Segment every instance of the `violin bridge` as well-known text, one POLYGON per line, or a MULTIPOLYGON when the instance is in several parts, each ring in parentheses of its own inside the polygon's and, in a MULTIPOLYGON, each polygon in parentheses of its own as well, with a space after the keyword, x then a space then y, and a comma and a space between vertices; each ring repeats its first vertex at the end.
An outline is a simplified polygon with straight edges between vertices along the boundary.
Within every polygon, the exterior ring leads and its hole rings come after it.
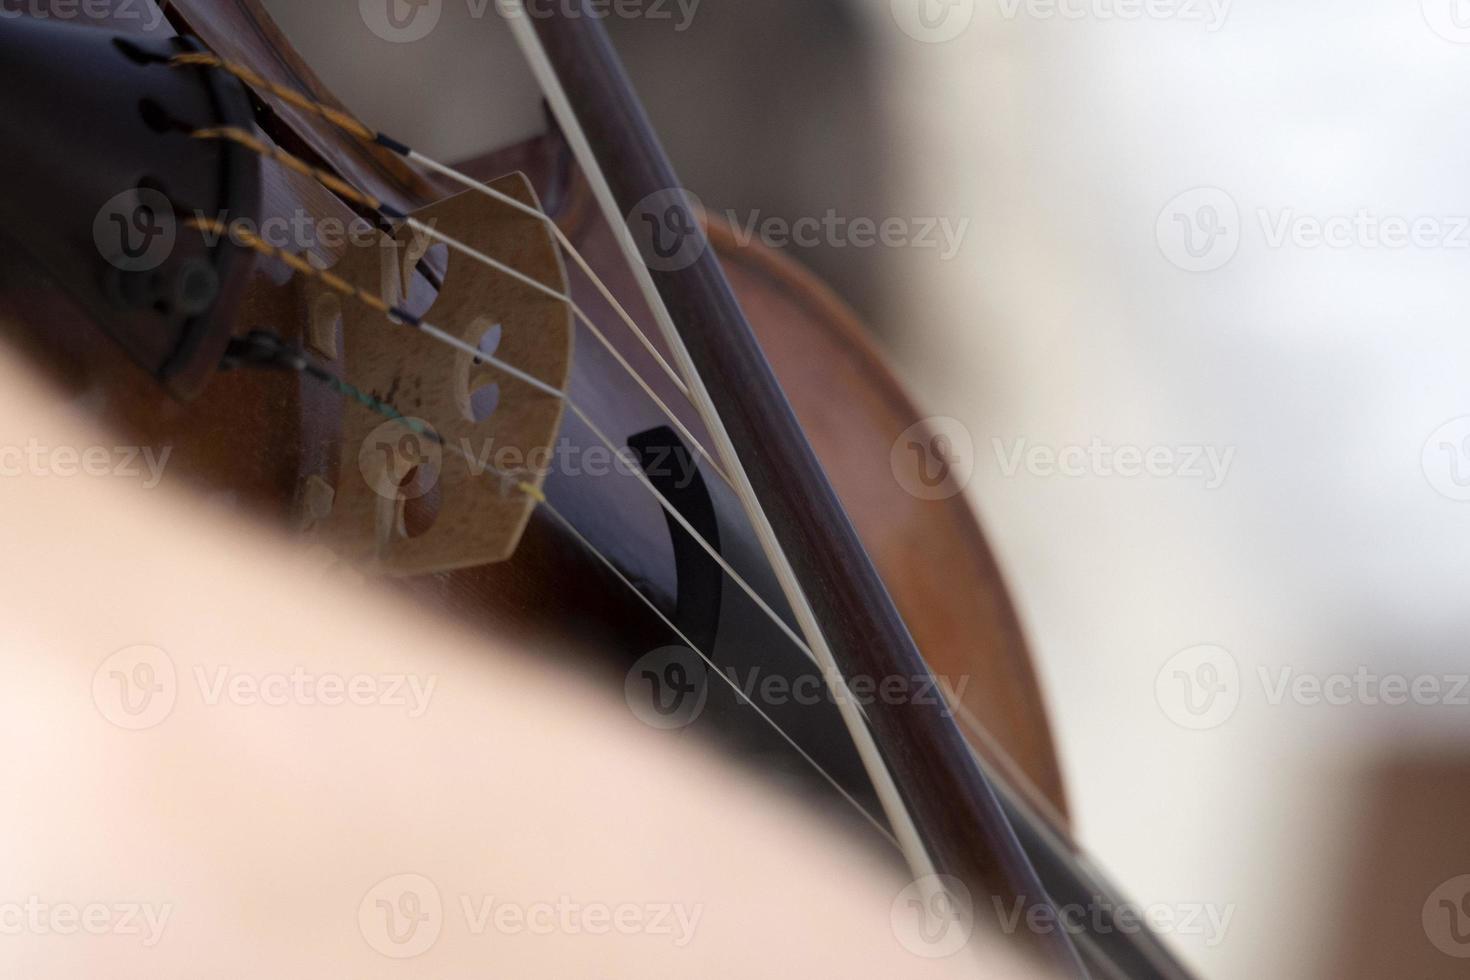
MULTIPOLYGON (((537 503, 523 486, 542 488, 554 443, 560 430, 565 402, 412 327, 396 324, 361 303, 331 303, 325 285, 305 283, 307 308, 313 312, 310 347, 334 355, 341 376, 405 417, 401 422, 355 401, 344 408, 338 474, 327 495, 320 486, 308 496, 316 513, 302 515, 317 536, 343 559, 377 573, 395 576, 427 575, 502 561, 512 556, 537 503), (340 346, 331 326, 340 319, 340 346)), ((571 366, 573 323, 567 304, 442 245, 444 277, 431 306, 419 312, 425 322, 559 390, 565 390, 571 366)), ((444 235, 501 262, 563 295, 568 290, 567 275, 554 238, 542 220, 469 190, 413 213, 413 217, 444 235)), ((415 268, 436 243, 404 227, 396 237, 381 236, 377 247, 351 247, 333 272, 394 304, 413 302, 415 268)), ((491 183, 493 188, 539 208, 534 191, 524 175, 512 174, 491 183)))

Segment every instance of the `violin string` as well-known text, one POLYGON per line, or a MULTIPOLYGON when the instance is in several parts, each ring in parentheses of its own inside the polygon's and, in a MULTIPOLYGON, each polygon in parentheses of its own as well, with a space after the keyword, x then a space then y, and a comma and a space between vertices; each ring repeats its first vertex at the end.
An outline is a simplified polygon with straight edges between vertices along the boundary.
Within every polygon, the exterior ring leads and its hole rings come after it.
MULTIPOLYGON (((1051 807, 1047 797, 1039 790, 995 736, 976 718, 971 710, 957 695, 949 699, 950 713, 979 741, 985 744, 991 754, 1005 770, 1013 783, 1026 789, 1033 802, 1051 807)), ((350 200, 357 200, 370 208, 374 207, 371 197, 342 182, 330 173, 312 167, 297 158, 285 161, 283 150, 268 153, 273 158, 318 179, 350 200)), ((395 413, 387 403, 377 402, 358 389, 348 386, 344 393, 361 402, 369 408, 406 425, 415 431, 427 435, 419 421, 395 413)), ((600 560, 605 564, 643 600, 647 601, 646 597, 629 583, 617 569, 575 529, 568 526, 570 531, 600 560)), ((370 295, 356 289, 355 294, 360 301, 364 301, 386 313, 391 311, 383 304, 372 304, 370 295)), ((270 150, 251 136, 244 144, 253 148, 258 144, 261 152, 270 150)), ((339 383, 335 377, 326 372, 322 372, 331 381, 323 383, 339 383)), ((805 649, 803 644, 798 644, 806 655, 815 662, 811 652, 805 649)), ((1048 810, 1054 820, 1060 819, 1053 807, 1048 810)), ((560 523, 567 524, 566 520, 560 513, 555 512, 560 523)), ((206 131, 199 131, 195 135, 206 139, 206 131)), ((351 286, 343 281, 338 289, 351 286)), ((662 611, 653 606, 654 611, 662 617, 662 611)), ((790 742, 790 737, 781 731, 782 736, 790 742)), ((669 410, 660 403, 660 407, 668 414, 669 410)), ((519 278, 526 278, 517 273, 513 273, 519 278)), ((239 138, 234 135, 227 138, 239 138)), ((871 820, 871 815, 864 813, 871 820)), ((630 372, 633 370, 625 364, 630 372)))
POLYGON ((685 397, 693 400, 687 384, 637 324, 624 306, 551 216, 453 168, 443 164, 409 147, 404 146, 403 158, 458 183, 468 189, 510 206, 538 219, 548 227, 565 253, 572 259, 609 306, 630 329, 685 397))
MULTIPOLYGON (((556 299, 570 303, 567 297, 534 279, 411 217, 332 174, 234 127, 194 130, 192 135, 201 139, 222 139, 232 141, 319 182, 348 200, 381 212, 388 218, 407 221, 410 228, 441 241, 478 262, 502 272, 556 299)), ((960 699, 950 699, 950 712, 970 734, 986 746, 1016 784, 1025 786, 1033 800, 1046 800, 1009 753, 960 699)), ((632 377, 685 438, 689 440, 729 486, 731 482, 709 453, 601 332, 582 313, 582 319, 628 374, 632 377)), ((542 212, 486 186, 493 196, 544 220, 561 235, 559 227, 542 212)), ((459 177, 465 184, 478 185, 476 181, 461 177, 457 172, 422 158, 423 162, 445 175, 459 177)), ((803 642, 797 645, 814 664, 816 659, 803 642)), ((570 242, 563 241, 564 249, 576 253, 570 242)), ((589 268, 588 275, 602 283, 589 268)))
POLYGON ((478 461, 462 446, 450 442, 418 420, 405 416, 393 404, 376 397, 325 369, 300 350, 288 346, 278 337, 259 330, 233 344, 229 360, 234 365, 243 361, 258 364, 270 363, 303 374, 372 412, 399 423, 443 449, 459 455, 469 466, 485 465, 485 471, 500 478, 503 486, 528 498, 564 528, 574 540, 610 572, 630 592, 634 595, 691 651, 702 660, 710 672, 721 678, 736 694, 739 701, 752 709, 770 727, 881 835, 897 848, 898 843, 889 830, 748 694, 650 598, 642 591, 556 507, 548 500, 544 492, 520 474, 478 461))
MULTIPOLYGON (((804 632, 811 643, 792 630, 737 574, 732 579, 821 671, 897 837, 900 849, 917 880, 929 880, 937 872, 907 805, 870 730, 865 708, 854 699, 801 586, 740 464, 706 391, 699 385, 697 397, 689 387, 682 388, 741 480, 730 484, 739 497, 804 632)), ((249 86, 263 88, 304 111, 312 113, 364 141, 370 142, 496 199, 503 197, 493 189, 425 156, 404 143, 371 129, 351 115, 268 80, 245 67, 207 53, 176 56, 169 64, 215 68, 229 72, 249 86)), ((519 37, 526 55, 586 168, 591 165, 591 181, 611 227, 615 226, 607 188, 597 174, 595 161, 553 71, 537 49, 539 42, 533 37, 519 37)), ((538 213, 558 240, 672 378, 678 378, 583 258, 549 217, 538 213)), ((698 385, 697 374, 650 282, 639 282, 663 334, 676 352, 693 385, 698 385)), ((729 572, 734 570, 696 533, 693 538, 729 572)), ((682 526, 689 527, 645 479, 645 484, 682 526)), ((526 206, 512 199, 501 202, 520 209, 526 206)), ((620 246, 627 252, 627 243, 619 239, 620 246)))
MULTIPOLYGON (((169 63, 178 66, 193 66, 219 69, 233 75, 249 86, 268 90, 295 107, 318 117, 350 134, 388 150, 409 161, 544 222, 562 247, 584 273, 678 389, 687 396, 691 394, 687 386, 550 216, 459 171, 430 158, 388 135, 370 128, 346 112, 316 101, 290 88, 268 80, 244 66, 202 51, 176 56, 169 63)), ((973 735, 989 744, 1010 762, 1013 770, 1019 769, 990 733, 961 702, 952 713, 973 735)), ((749 589, 738 576, 733 576, 806 656, 820 666, 821 661, 809 645, 786 626, 785 622, 749 589)), ((841 683, 834 686, 834 694, 848 691, 833 663, 830 668, 841 683)), ((899 846, 914 865, 914 848, 899 846)), ((707 544, 695 533, 694 538, 713 554, 707 544)), ((589 318, 577 311, 583 320, 591 326, 589 318)), ((721 476, 730 484, 729 477, 721 471, 721 476)), ((885 804, 885 809, 892 813, 894 808, 885 804)))
MULTIPOLYGON (((580 322, 639 387, 680 434, 705 460, 728 486, 731 481, 718 461, 574 300, 568 295, 508 265, 414 217, 370 194, 278 147, 272 146, 238 127, 209 127, 192 130, 192 138, 232 142, 303 175, 316 180, 345 199, 382 214, 389 219, 402 222, 415 233, 438 242, 559 302, 566 304, 580 322)), ((543 213, 531 208, 533 212, 544 217, 543 213)), ((681 381, 680 388, 688 394, 681 381)))
MULTIPOLYGON (((781 590, 836 701, 843 722, 894 833, 911 874, 920 882, 937 882, 937 868, 909 800, 900 789, 892 759, 881 750, 864 708, 855 702, 807 590, 746 471, 740 455, 671 312, 640 253, 612 187, 562 80, 522 0, 505 0, 508 25, 590 187, 607 226, 611 230, 666 345, 689 384, 693 404, 736 483, 735 493, 781 590)), ((926 899, 939 898, 928 885, 920 885, 926 899)))
MULTIPOLYGON (((431 160, 399 141, 372 129, 349 114, 313 99, 298 91, 264 78, 249 68, 203 51, 174 56, 166 62, 172 66, 214 68, 227 72, 248 85, 261 87, 297 107, 320 117, 352 135, 388 149, 413 162, 420 163, 516 209, 535 216, 552 228, 561 244, 616 306, 616 302, 601 280, 547 214, 447 166, 431 160)), ((721 566, 762 611, 825 674, 830 685, 840 676, 834 664, 824 665, 807 641, 787 624, 683 518, 641 473, 635 473, 663 506, 721 566)), ((282 151, 272 151, 264 144, 252 139, 244 145, 259 149, 290 167, 313 177, 320 173, 333 178, 327 185, 390 216, 408 217, 402 211, 282 151)), ((568 398, 567 405, 612 452, 618 452, 616 445, 568 398)), ((700 442, 686 435, 726 483, 738 493, 740 489, 700 442)), ((392 309, 380 301, 379 311, 407 322, 416 319, 405 311, 392 309)), ((687 435, 688 429, 665 404, 654 397, 676 428, 687 435)), ((646 347, 653 347, 647 337, 618 304, 626 321, 646 347)), ((570 305, 610 350, 612 346, 575 304, 570 305)), ((839 700, 852 701, 844 680, 834 691, 839 700)), ((521 379, 561 398, 565 395, 528 377, 521 379)), ((686 395, 688 390, 659 355, 659 360, 686 395)), ((641 385, 643 379, 615 352, 619 360, 641 385)), ((283 259, 297 268, 305 268, 305 263, 283 259)), ((560 300, 571 303, 569 298, 556 294, 560 300)), ((867 715, 861 705, 857 705, 860 714, 867 715)))
MULTIPOLYGON (((872 741, 860 704, 854 713, 840 695, 850 693, 802 592, 763 512, 734 456, 730 456, 742 480, 737 486, 696 439, 684 432, 691 442, 741 498, 803 627, 824 654, 819 660, 814 650, 799 638, 737 576, 733 576, 808 657, 821 666, 838 701, 851 734, 888 815, 902 841, 885 832, 909 861, 910 867, 921 880, 935 870, 905 804, 899 796, 884 761, 872 741)), ((313 101, 275 84, 242 67, 205 54, 197 64, 231 71, 247 84, 263 86, 301 108, 314 113, 349 132, 400 154, 406 159, 545 222, 567 255, 576 263, 680 392, 686 396, 717 440, 723 440, 722 453, 734 452, 702 385, 698 389, 698 397, 669 364, 578 251, 549 216, 433 160, 399 142, 371 130, 346 113, 313 101)), ((535 36, 524 30, 517 32, 525 53, 566 128, 570 125, 572 141, 585 165, 590 159, 595 173, 595 161, 588 148, 557 80, 535 36)), ((691 384, 698 385, 698 378, 650 282, 639 281, 660 327, 687 372, 691 372, 691 384)), ((564 299, 599 340, 682 431, 682 425, 569 297, 564 299)), ((961 701, 956 716, 976 736, 998 749, 995 741, 961 701)), ((594 189, 610 222, 612 218, 608 188, 594 182, 594 189)), ((567 404, 592 427, 605 444, 609 442, 568 399, 567 404)), ((1008 753, 999 753, 1019 773, 1008 753)), ((604 558, 604 563, 621 578, 621 573, 604 558)), ((620 239, 619 244, 627 253, 627 243, 620 239)), ((647 601, 635 588, 634 593, 647 601)), ((860 809, 872 821, 871 815, 860 809)))
MULTIPOLYGON (((186 220, 186 225, 202 233, 229 238, 259 254, 279 260, 297 272, 316 279, 335 291, 353 298, 382 314, 391 322, 412 328, 471 357, 476 361, 488 364, 542 393, 560 400, 611 453, 620 454, 619 448, 567 392, 543 381, 453 335, 405 309, 358 287, 332 272, 318 268, 303 258, 266 242, 239 222, 228 223, 197 216, 186 220)), ((814 660, 814 655, 804 641, 730 563, 667 498, 638 467, 630 467, 629 473, 716 563, 722 570, 788 638, 814 660)), ((834 691, 845 691, 845 685, 834 691)))
POLYGON ((269 92, 296 108, 321 119, 362 141, 381 147, 547 224, 560 246, 573 260, 682 395, 689 397, 688 386, 584 257, 550 216, 541 210, 420 154, 404 143, 372 129, 350 114, 312 98, 297 90, 266 78, 246 66, 207 52, 190 52, 167 59, 166 63, 175 67, 196 67, 220 70, 232 75, 248 86, 269 92))
POLYGON ((902 850, 898 840, 886 826, 855 798, 787 733, 707 655, 687 637, 653 601, 633 584, 621 570, 604 554, 599 550, 558 510, 543 497, 540 504, 556 520, 645 605, 692 650, 733 690, 737 691, 742 702, 750 706, 794 749, 886 839, 897 849, 902 850))
MULTIPOLYGON (((217 129, 201 129, 193 134, 198 138, 216 138, 233 141, 315 179, 347 199, 373 210, 381 210, 389 217, 406 217, 387 204, 347 184, 336 176, 274 147, 270 147, 240 129, 221 128, 217 129)), ((994 735, 984 726, 963 701, 951 699, 950 710, 964 728, 1001 761, 1013 781, 1028 786, 1032 799, 1045 799, 994 735)), ((643 388, 680 432, 694 444, 719 475, 729 483, 707 450, 695 440, 675 414, 648 387, 634 368, 624 360, 604 335, 588 323, 601 341, 617 358, 622 366, 643 388)), ((494 260, 447 235, 443 235, 416 221, 411 224, 415 230, 426 229, 451 247, 455 247, 482 263, 499 270, 560 300, 565 300, 562 295, 520 272, 494 260)), ((357 290, 353 295, 386 314, 392 311, 385 303, 370 303, 370 296, 357 290)), ((796 644, 808 659, 816 663, 816 658, 802 641, 796 644)), ((521 207, 527 207, 515 198, 506 198, 521 207)), ((335 288, 342 289, 349 284, 342 283, 335 288)), ((535 214, 544 217, 540 211, 535 214)))

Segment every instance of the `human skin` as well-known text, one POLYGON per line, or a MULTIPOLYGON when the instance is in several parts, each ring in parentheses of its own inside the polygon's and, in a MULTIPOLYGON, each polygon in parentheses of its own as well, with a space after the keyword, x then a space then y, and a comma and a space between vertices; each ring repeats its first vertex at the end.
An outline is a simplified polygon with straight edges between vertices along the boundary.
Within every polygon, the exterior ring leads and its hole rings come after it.
MULTIPOLYGON (((892 919, 905 880, 892 861, 700 746, 640 725, 621 700, 532 651, 466 629, 373 585, 326 574, 300 546, 166 480, 155 490, 123 475, 62 477, 28 462, 22 474, 0 477, 4 643, 0 645, 0 780, 0 973, 24 978, 375 977, 743 977, 757 975, 884 977, 1030 976, 996 937, 978 930, 962 952, 936 960, 906 950, 892 919), (136 716, 119 700, 135 680, 161 689, 136 716), (409 912, 426 916, 407 942, 409 912)), ((12 358, 0 356, 0 446, 46 445, 50 461, 64 448, 114 447, 119 440, 84 424, 12 358)))

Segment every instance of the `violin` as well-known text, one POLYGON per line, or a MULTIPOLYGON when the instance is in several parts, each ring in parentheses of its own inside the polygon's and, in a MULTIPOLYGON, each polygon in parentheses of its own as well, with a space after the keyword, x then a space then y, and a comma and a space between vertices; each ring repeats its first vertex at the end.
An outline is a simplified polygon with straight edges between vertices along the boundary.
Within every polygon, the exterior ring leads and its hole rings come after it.
MULTIPOLYGON (((1070 838, 1061 774, 1037 676, 999 568, 949 469, 944 444, 842 299, 787 257, 750 243, 690 202, 587 0, 532 12, 518 0, 496 5, 545 101, 542 132, 471 160, 440 162, 372 125, 373 108, 338 101, 257 0, 138 0, 157 17, 82 23, 31 13, 0 22, 1 129, 11 152, 0 157, 0 322, 7 342, 113 430, 170 458, 169 478, 292 532, 330 574, 370 577, 490 634, 571 647, 655 726, 694 730, 753 767, 790 778, 824 814, 905 861, 925 915, 943 925, 1002 905, 1041 915, 1117 899, 1070 838)), ((1063 976, 1183 977, 1187 973, 1153 934, 1087 921, 1073 929, 1021 930, 1015 940, 1063 976)))

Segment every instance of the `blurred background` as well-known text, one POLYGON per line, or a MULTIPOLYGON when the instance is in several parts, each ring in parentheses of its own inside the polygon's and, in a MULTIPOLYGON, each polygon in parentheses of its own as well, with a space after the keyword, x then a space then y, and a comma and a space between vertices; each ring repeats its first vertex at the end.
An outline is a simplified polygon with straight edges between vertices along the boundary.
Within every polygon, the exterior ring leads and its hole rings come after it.
MULTIPOLYGON (((1470 952, 1470 688, 1466 683, 1470 612, 1459 598, 1470 561, 1470 333, 1464 329, 1470 215, 1470 5, 1460 0, 801 0, 671 0, 607 22, 687 184, 711 210, 818 272, 865 317, 926 412, 958 420, 972 437, 975 469, 967 491, 995 548, 1039 661, 1081 841, 1138 904, 1175 913, 1163 935, 1204 977, 1463 977, 1470 952)), ((485 92, 520 83, 516 53, 452 1, 413 74, 385 70, 381 46, 351 10, 275 0, 270 8, 349 103, 379 105, 378 124, 440 155, 463 158, 540 124, 537 118, 487 120, 476 108, 485 92), (463 109, 426 120, 415 95, 427 83, 463 109)))

